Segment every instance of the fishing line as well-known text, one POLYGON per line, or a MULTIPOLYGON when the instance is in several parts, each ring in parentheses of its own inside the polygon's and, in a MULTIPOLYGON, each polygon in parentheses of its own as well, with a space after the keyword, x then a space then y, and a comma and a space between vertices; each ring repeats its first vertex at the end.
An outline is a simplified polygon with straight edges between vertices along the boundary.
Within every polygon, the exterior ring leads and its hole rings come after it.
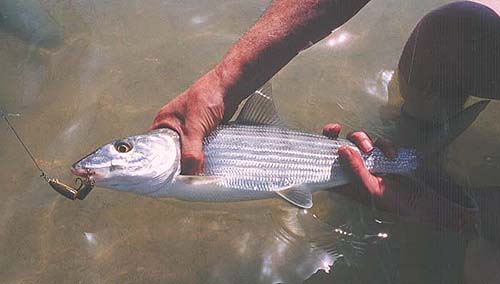
POLYGON ((83 200, 94 187, 94 181, 90 175, 82 179, 78 177, 75 182, 80 184, 77 188, 67 185, 60 181, 56 178, 49 178, 44 171, 37 162, 34 156, 31 152, 27 146, 23 141, 13 125, 8 118, 6 113, 0 107, 0 114, 14 134, 32 161, 35 166, 39 171, 42 178, 56 191, 62 195, 68 198, 73 200, 78 199, 83 200))
POLYGON ((50 178, 48 178, 43 170, 37 162, 33 155, 26 145, 22 140, 12 124, 11 123, 4 111, 0 108, 0 113, 2 117, 6 122, 16 137, 23 147, 26 152, 29 156, 33 162, 36 168, 40 171, 40 175, 44 180, 48 182, 50 178))

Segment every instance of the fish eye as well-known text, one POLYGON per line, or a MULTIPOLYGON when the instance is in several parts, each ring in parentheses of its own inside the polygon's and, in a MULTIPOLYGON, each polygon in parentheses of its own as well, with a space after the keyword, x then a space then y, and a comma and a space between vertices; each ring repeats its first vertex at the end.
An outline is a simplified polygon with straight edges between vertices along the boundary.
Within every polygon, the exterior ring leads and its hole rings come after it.
POLYGON ((114 146, 117 152, 121 153, 125 153, 129 152, 132 148, 132 146, 129 142, 123 141, 119 141, 114 144, 114 146))

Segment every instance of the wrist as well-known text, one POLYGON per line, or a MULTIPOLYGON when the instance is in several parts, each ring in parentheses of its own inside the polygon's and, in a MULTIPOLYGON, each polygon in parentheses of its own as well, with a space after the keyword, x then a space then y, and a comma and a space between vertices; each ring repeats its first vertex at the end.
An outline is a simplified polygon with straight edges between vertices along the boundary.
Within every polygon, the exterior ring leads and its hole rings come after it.
POLYGON ((217 79, 218 84, 223 91, 222 94, 224 98, 233 97, 237 96, 237 92, 234 91, 239 88, 240 88, 241 82, 242 73, 240 65, 238 62, 232 62, 224 58, 221 62, 216 65, 212 70, 213 74, 217 79))
POLYGON ((267 69, 268 65, 267 61, 260 60, 262 56, 262 50, 255 48, 250 43, 245 45, 238 43, 230 49, 219 64, 214 69, 214 73, 218 76, 220 84, 226 90, 225 97, 231 96, 243 100, 257 88, 264 83, 258 84, 262 75, 258 70, 267 69))
POLYGON ((246 97, 241 95, 241 87, 239 86, 241 83, 241 75, 239 71, 237 66, 229 66, 223 61, 214 67, 209 73, 213 78, 217 85, 218 93, 223 101, 226 110, 230 112, 236 109, 239 105, 246 97))
POLYGON ((230 50, 219 64, 215 66, 212 72, 217 78, 218 83, 222 91, 222 95, 226 106, 231 108, 235 108, 258 88, 266 82, 270 78, 265 78, 255 65, 255 60, 251 55, 249 50, 242 50, 236 51, 230 50))

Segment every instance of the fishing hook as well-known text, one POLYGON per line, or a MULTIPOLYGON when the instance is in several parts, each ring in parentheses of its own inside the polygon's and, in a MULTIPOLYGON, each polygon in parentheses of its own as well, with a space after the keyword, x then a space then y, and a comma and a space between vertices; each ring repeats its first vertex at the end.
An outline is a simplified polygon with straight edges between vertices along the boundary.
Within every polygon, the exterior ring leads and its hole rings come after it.
POLYGON ((56 191, 69 199, 75 200, 77 199, 82 200, 88 195, 95 185, 95 181, 89 176, 83 179, 78 177, 75 181, 75 185, 79 185, 76 187, 70 186, 62 182, 56 178, 50 178, 47 180, 50 186, 56 191))
POLYGON ((33 163, 40 173, 40 177, 41 177, 56 191, 62 195, 68 198, 73 200, 78 199, 82 200, 88 195, 95 185, 95 181, 92 179, 90 171, 89 171, 84 179, 77 177, 74 184, 79 186, 77 188, 70 186, 62 182, 56 178, 49 178, 44 171, 40 166, 36 160, 34 156, 23 141, 9 120, 6 113, 0 108, 0 115, 6 122, 24 149, 31 159, 33 163))

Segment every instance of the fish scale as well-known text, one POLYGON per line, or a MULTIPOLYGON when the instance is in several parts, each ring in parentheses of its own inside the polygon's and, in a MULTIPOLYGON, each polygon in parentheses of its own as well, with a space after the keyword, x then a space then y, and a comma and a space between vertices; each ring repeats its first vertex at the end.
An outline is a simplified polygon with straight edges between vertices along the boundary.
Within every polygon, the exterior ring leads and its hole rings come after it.
MULTIPOLYGON (((224 177, 217 183, 221 186, 244 190, 271 191, 278 191, 287 186, 299 184, 331 183, 335 181, 332 186, 345 184, 349 182, 348 176, 343 172, 337 153, 338 149, 342 146, 355 146, 350 141, 343 139, 330 139, 324 136, 305 133, 285 128, 268 126, 232 124, 220 127, 205 139, 204 147, 205 157, 205 166, 203 175, 224 177)), ((390 173, 407 173, 416 169, 416 151, 411 149, 400 149, 397 158, 392 160, 386 158, 379 150, 375 150, 370 154, 361 154, 366 166, 371 172, 390 173)))

